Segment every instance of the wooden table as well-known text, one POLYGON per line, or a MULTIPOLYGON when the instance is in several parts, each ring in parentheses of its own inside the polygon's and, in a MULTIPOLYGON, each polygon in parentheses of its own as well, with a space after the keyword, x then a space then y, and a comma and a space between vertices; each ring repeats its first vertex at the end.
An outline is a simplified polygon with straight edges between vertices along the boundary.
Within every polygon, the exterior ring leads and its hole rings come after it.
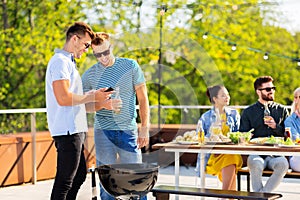
POLYGON ((241 145, 228 144, 216 145, 188 145, 178 144, 174 142, 168 143, 158 143, 152 146, 153 149, 163 149, 167 152, 175 152, 175 186, 179 186, 179 161, 180 153, 200 153, 200 168, 201 180, 200 184, 203 189, 205 186, 205 172, 204 159, 206 153, 223 154, 229 154, 252 155, 269 155, 292 156, 300 156, 300 146, 291 148, 292 147, 285 147, 261 145, 255 145, 251 144, 241 145))

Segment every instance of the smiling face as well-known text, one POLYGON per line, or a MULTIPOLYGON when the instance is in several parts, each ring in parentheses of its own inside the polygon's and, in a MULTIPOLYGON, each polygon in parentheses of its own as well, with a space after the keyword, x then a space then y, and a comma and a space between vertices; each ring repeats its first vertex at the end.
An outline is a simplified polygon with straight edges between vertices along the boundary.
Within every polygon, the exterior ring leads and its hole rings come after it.
POLYGON ((94 55, 101 64, 106 67, 108 66, 112 66, 114 63, 114 57, 112 53, 112 48, 110 42, 108 40, 104 40, 102 44, 98 45, 96 45, 92 44, 93 53, 94 55))
POLYGON ((230 100, 230 96, 228 90, 224 87, 222 87, 218 92, 217 96, 215 97, 213 97, 214 102, 215 106, 219 107, 220 105, 220 107, 229 105, 230 100))
POLYGON ((275 97, 275 88, 273 84, 273 82, 269 82, 265 83, 262 83, 260 88, 257 89, 257 93, 259 97, 259 100, 263 102, 268 101, 274 101, 275 97))
POLYGON ((74 44, 74 57, 78 59, 81 58, 82 54, 88 51, 88 49, 91 44, 91 40, 92 40, 88 33, 84 33, 86 34, 84 36, 78 35, 77 34, 73 36, 74 44))
POLYGON ((94 33, 89 25, 83 22, 76 22, 71 26, 69 27, 66 33, 66 42, 64 45, 63 50, 64 50, 72 54, 75 58, 79 59, 82 55, 83 53, 87 52, 88 49, 91 44, 92 40, 95 36, 95 33, 94 33))

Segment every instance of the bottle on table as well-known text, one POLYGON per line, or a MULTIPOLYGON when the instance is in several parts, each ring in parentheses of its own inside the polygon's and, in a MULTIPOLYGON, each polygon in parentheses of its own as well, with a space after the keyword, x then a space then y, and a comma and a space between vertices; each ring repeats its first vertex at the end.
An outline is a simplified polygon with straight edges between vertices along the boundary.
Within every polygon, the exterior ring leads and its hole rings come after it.
POLYGON ((215 108, 215 120, 212 124, 210 129, 211 133, 212 134, 213 134, 217 135, 222 133, 222 123, 220 113, 218 108, 215 108))
POLYGON ((285 127, 284 138, 285 142, 287 139, 287 138, 291 138, 291 128, 289 127, 285 127))
POLYGON ((198 122, 196 131, 198 135, 198 144, 204 144, 204 141, 205 135, 203 127, 202 122, 200 119, 198 122))

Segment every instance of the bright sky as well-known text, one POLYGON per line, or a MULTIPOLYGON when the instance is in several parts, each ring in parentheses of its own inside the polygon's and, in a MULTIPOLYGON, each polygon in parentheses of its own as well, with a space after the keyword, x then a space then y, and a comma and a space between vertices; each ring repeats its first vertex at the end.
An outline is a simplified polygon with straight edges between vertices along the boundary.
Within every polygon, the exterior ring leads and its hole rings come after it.
MULTIPOLYGON (((274 8, 283 14, 281 15, 280 15, 278 20, 279 26, 285 28, 292 33, 299 31, 300 31, 300 0, 267 0, 268 1, 273 2, 277 2, 280 4, 274 8)), ((154 5, 151 2, 151 0, 146 0, 148 1, 144 1, 143 5, 142 12, 147 13, 152 12, 152 10, 148 8, 154 5)), ((146 18, 141 21, 144 22, 148 19, 148 23, 149 23, 149 19, 147 16, 146 18)), ((178 26, 180 26, 177 21, 172 22, 178 26)), ((184 20, 181 20, 181 23, 184 23, 184 20)), ((143 15, 140 17, 144 17, 143 15)), ((266 0, 262 0, 265 1, 267 1, 266 0)))
MULTIPOLYGON (((300 32, 300 0, 263 0, 261 1, 278 2, 280 5, 273 8, 280 12, 283 14, 278 16, 278 26, 285 28, 292 33, 296 32, 300 32)), ((154 8, 155 6, 152 0, 143 0, 143 5, 141 9, 142 14, 141 17, 142 26, 150 27, 154 24, 152 24, 155 20, 156 9, 154 8)), ((185 21, 184 22, 184 18, 182 19, 176 20, 172 23, 177 26, 184 26, 185 21)), ((97 18, 91 18, 92 21, 97 18)), ((183 11, 181 10, 180 9, 177 12, 183 11)), ((110 14, 109 12, 105 14, 110 14)), ((90 15, 93 16, 95 15, 90 15)))
POLYGON ((282 21, 279 25, 287 29, 292 32, 297 31, 299 32, 300 30, 300 0, 282 0, 282 4, 280 7, 280 9, 283 13, 287 19, 287 21, 282 21))

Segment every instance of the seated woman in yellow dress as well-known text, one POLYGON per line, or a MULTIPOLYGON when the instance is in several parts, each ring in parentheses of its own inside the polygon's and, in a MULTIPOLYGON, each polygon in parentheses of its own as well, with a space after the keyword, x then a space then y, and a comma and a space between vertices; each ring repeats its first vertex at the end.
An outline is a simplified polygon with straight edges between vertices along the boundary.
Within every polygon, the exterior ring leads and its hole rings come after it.
MULTIPOLYGON (((220 85, 216 85, 208 88, 206 93, 209 99, 213 106, 213 108, 203 114, 200 118, 205 133, 205 137, 210 137, 212 133, 211 130, 219 127, 219 134, 227 135, 228 132, 235 132, 239 130, 240 116, 237 110, 228 108, 230 98, 229 94, 227 90, 224 86, 220 85)), ((236 175, 237 171, 241 168, 243 163, 241 155, 214 154, 207 154, 205 160, 206 169, 206 173, 212 175, 217 176, 222 183, 222 189, 227 190, 236 190, 236 175)), ((200 155, 198 155, 196 170, 199 173, 200 161, 200 155)))

